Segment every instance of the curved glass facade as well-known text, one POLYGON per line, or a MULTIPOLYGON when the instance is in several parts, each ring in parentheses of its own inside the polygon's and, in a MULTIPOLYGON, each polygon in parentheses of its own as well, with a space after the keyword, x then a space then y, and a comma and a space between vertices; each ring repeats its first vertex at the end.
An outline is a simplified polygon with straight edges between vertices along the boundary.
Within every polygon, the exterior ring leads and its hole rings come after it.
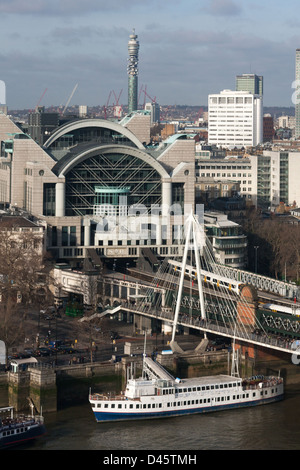
POLYGON ((66 216, 77 216, 92 215, 100 211, 95 211, 95 207, 108 202, 117 206, 120 204, 119 197, 126 195, 128 206, 140 204, 144 205, 149 210, 153 204, 161 204, 161 176, 151 165, 134 156, 124 153, 115 153, 97 153, 80 162, 75 166, 65 175, 66 181, 66 189, 65 198, 66 216), (107 194, 105 194, 105 187, 107 187, 107 194))
POLYGON ((95 142, 105 144, 124 144, 133 147, 137 147, 134 143, 121 133, 108 128, 96 126, 90 126, 88 127, 82 127, 75 129, 74 128, 56 139, 48 148, 48 149, 55 157, 59 159, 66 154, 69 149, 79 144, 95 142))

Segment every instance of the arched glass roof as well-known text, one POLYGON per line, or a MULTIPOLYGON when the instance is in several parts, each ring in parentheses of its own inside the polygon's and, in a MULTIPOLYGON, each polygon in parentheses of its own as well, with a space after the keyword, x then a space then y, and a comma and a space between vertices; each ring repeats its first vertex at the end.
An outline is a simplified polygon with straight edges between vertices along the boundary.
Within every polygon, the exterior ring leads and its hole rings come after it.
POLYGON ((135 136, 131 131, 119 124, 111 121, 99 119, 84 119, 70 122, 58 128, 44 144, 44 148, 54 156, 58 161, 67 154, 70 149, 79 144, 93 142, 96 144, 123 144, 141 149, 145 149, 143 145, 135 136))

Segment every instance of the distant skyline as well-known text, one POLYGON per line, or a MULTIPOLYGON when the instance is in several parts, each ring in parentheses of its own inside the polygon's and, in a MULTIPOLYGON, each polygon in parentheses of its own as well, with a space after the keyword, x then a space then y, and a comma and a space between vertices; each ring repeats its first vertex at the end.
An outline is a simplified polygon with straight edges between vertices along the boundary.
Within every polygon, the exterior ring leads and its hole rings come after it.
MULTIPOLYGON (((235 77, 246 72, 264 76, 264 106, 294 106, 292 100, 296 49, 300 47, 300 34, 299 3, 294 0, 281 1, 235 0, 132 0, 128 2, 121 0, 88 0, 84 2, 77 0, 0 0, 1 28, 0 79, 6 83, 6 103, 9 109, 34 109, 47 88, 40 105, 46 106, 66 104, 76 84, 79 84, 69 104, 94 106, 106 104, 110 93, 113 89, 123 105, 128 103, 127 77, 128 39, 134 27, 140 44, 139 59, 139 89, 147 86, 147 93, 160 104, 195 105, 207 105, 208 94, 218 93, 224 89, 235 90, 235 77)), ((112 93, 110 105, 115 101, 112 93)), ((141 94, 142 103, 145 97, 141 94)))

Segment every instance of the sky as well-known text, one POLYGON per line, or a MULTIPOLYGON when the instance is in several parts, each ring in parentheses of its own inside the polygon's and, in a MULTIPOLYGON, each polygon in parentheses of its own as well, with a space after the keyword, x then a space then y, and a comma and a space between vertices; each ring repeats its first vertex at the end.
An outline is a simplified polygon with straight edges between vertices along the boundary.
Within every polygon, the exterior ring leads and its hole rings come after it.
POLYGON ((0 32, 0 79, 6 84, 6 103, 9 109, 34 109, 37 104, 45 106, 58 105, 64 106, 72 95, 70 105, 102 106, 115 103, 119 97, 119 104, 128 104, 127 65, 129 36, 134 28, 140 44, 138 85, 140 102, 144 103, 145 93, 162 105, 183 105, 206 106, 209 93, 218 93, 224 89, 235 90, 235 76, 244 73, 253 73, 264 76, 264 106, 293 106, 292 98, 294 90, 295 70, 295 50, 300 47, 300 5, 299 0, 207 0, 6 0, 0 0, 1 27, 0 32))

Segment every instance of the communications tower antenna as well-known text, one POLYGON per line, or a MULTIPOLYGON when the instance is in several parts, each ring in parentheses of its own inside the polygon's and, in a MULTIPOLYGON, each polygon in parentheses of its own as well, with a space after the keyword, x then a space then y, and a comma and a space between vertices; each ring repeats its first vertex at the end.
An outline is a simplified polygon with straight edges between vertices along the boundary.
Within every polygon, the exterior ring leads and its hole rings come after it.
POLYGON ((134 28, 128 43, 128 52, 129 54, 127 71, 128 73, 128 112, 136 111, 138 108, 138 63, 139 41, 137 41, 137 36, 135 33, 134 28))

